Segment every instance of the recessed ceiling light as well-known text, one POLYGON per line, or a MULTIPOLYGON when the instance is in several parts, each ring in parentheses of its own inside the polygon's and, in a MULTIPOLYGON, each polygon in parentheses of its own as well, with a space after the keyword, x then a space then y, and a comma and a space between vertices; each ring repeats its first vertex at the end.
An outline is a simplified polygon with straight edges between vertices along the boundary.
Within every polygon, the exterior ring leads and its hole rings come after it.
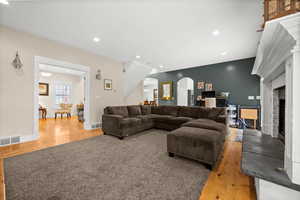
POLYGON ((96 37, 94 37, 93 40, 95 42, 99 42, 100 40, 100 38, 96 37))
POLYGON ((45 77, 49 77, 52 76, 52 73, 46 72, 41 72, 41 75, 45 77))
POLYGON ((225 51, 220 54, 223 56, 227 55, 227 52, 225 51))
POLYGON ((5 5, 9 5, 9 2, 6 0, 0 0, 0 3, 5 5))
POLYGON ((136 55, 136 59, 140 59, 141 57, 142 56, 136 55))
POLYGON ((221 33, 220 32, 219 30, 215 30, 211 33, 215 36, 217 36, 221 33))
POLYGON ((158 67, 163 68, 165 67, 161 65, 158 67))

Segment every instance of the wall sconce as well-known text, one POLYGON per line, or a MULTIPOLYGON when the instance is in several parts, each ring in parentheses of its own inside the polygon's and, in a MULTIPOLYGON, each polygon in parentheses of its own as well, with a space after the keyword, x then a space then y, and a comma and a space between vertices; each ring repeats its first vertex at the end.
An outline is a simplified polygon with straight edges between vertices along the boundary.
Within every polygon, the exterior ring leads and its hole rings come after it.
POLYGON ((20 70, 21 69, 23 65, 18 54, 18 52, 16 52, 16 55, 12 63, 12 64, 15 69, 20 70))
POLYGON ((97 70, 96 77, 97 80, 101 80, 102 78, 101 74, 101 70, 97 70))

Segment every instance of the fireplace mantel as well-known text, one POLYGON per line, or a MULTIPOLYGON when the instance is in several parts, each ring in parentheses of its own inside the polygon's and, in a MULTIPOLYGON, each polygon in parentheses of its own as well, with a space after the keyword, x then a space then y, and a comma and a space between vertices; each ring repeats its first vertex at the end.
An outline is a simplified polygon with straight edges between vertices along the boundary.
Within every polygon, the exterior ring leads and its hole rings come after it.
POLYGON ((276 130, 276 119, 274 123, 274 112, 273 107, 276 101, 274 101, 274 94, 279 87, 285 86, 286 109, 285 118, 285 140, 284 163, 284 168, 291 182, 300 185, 300 89, 299 91, 300 83, 300 13, 295 14, 280 18, 267 22, 261 38, 257 53, 255 64, 252 73, 261 76, 261 97, 262 123, 262 133, 273 137, 277 137, 276 130))
POLYGON ((257 52, 255 63, 253 69, 252 74, 256 74, 264 78, 265 82, 272 79, 281 74, 285 69, 280 65, 292 55, 292 51, 295 47, 300 45, 300 13, 291 15, 267 22, 261 38, 257 52))

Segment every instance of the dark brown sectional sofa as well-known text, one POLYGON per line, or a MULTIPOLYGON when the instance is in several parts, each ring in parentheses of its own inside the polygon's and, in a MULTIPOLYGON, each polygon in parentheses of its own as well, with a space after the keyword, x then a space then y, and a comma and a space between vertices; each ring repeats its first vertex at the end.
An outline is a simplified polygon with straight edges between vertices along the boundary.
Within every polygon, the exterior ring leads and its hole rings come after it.
POLYGON ((121 139, 148 129, 156 128, 171 131, 167 136, 167 144, 169 155, 174 157, 174 154, 182 156, 203 162, 212 166, 216 163, 219 156, 222 151, 227 131, 227 117, 225 108, 186 107, 184 106, 149 106, 133 105, 131 106, 112 106, 104 108, 104 114, 102 117, 102 128, 105 134, 116 136, 121 139))

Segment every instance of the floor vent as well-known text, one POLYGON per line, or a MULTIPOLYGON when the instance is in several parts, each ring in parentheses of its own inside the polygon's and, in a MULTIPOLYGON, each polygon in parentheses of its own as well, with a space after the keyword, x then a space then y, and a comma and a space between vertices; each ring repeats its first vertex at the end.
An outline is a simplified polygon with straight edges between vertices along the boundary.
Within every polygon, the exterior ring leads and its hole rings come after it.
POLYGON ((21 143, 20 142, 20 136, 15 136, 17 137, 11 137, 11 144, 21 143))
POLYGON ((10 138, 2 138, 4 139, 0 139, 0 146, 9 145, 10 143, 10 138))
POLYGON ((21 139, 20 136, 16 136, 12 137, 4 138, 0 139, 0 146, 5 146, 7 145, 20 143, 21 139))
POLYGON ((100 128, 101 127, 100 123, 96 123, 98 124, 93 124, 92 127, 92 129, 100 128))

